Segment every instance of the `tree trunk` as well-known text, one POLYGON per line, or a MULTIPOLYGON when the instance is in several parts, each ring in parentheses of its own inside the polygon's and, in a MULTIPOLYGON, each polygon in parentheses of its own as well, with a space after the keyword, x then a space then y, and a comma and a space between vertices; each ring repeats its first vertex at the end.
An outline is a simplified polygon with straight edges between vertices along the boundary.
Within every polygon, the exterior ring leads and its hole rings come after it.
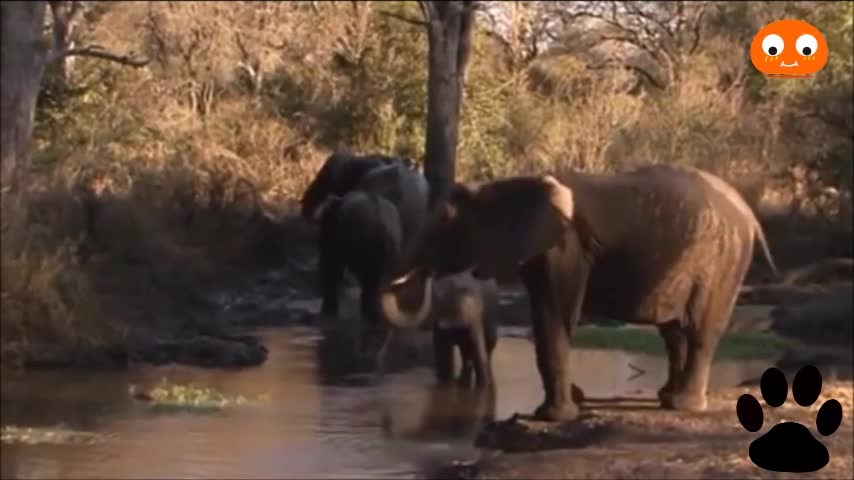
POLYGON ((429 204, 432 211, 446 199, 454 182, 459 119, 462 102, 465 70, 469 56, 474 15, 474 1, 430 1, 420 3, 425 19, 428 36, 428 89, 427 124, 424 173, 431 188, 429 204))
MULTIPOLYGON (((78 1, 53 1, 49 2, 51 8, 53 23, 53 50, 70 50, 75 47, 74 32, 83 15, 82 3, 78 1)), ((56 72, 58 84, 64 89, 70 88, 73 80, 75 56, 64 56, 56 61, 56 72)))
POLYGON ((46 61, 47 45, 42 35, 46 6, 45 1, 3 1, 0 7, 0 48, 2 55, 0 62, 0 117, 0 170, 3 190, 14 189, 19 181, 20 172, 26 168, 33 125, 36 102, 46 61))

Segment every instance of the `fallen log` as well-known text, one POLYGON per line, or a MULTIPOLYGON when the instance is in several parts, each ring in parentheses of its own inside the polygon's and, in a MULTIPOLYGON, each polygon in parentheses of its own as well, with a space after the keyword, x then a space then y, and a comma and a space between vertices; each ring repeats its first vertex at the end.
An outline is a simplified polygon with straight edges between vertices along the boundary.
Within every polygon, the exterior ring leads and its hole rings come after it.
MULTIPOLYGON (((740 304, 754 304, 773 305, 802 303, 827 294, 835 286, 833 285, 822 285, 818 284, 806 285, 797 285, 769 284, 767 285, 745 285, 740 288, 738 302, 740 304)), ((840 282, 834 285, 847 285, 851 289, 852 282, 840 282)))
POLYGON ((847 258, 841 257, 821 260, 787 272, 783 275, 780 284, 783 285, 790 285, 810 283, 824 283, 830 281, 839 280, 839 277, 844 277, 850 280, 854 274, 854 258, 847 258))

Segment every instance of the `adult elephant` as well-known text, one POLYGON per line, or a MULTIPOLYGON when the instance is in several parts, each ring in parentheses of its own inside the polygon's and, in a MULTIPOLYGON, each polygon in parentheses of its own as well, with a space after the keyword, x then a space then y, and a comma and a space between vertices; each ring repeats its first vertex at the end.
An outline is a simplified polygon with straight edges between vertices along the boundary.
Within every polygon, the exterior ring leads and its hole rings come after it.
POLYGON ((337 317, 339 308, 338 300, 339 286, 346 270, 350 270, 358 280, 361 291, 362 316, 370 321, 378 319, 378 296, 381 288, 398 266, 395 260, 410 249, 426 219, 428 186, 423 176, 413 168, 409 160, 382 155, 354 156, 346 152, 337 152, 329 157, 305 192, 301 201, 303 217, 317 221, 320 226, 319 248, 322 301, 321 314, 337 317))
MULTIPOLYGON (((614 175, 593 175, 570 170, 558 175, 531 176, 503 179, 476 187, 456 186, 430 226, 407 274, 394 282, 399 284, 430 275, 442 276, 474 267, 479 276, 523 281, 529 296, 538 368, 546 396, 534 417, 551 421, 576 418, 579 410, 570 393, 571 382, 567 374, 569 343, 582 310, 635 323, 656 325, 665 341, 669 360, 668 380, 658 393, 663 408, 700 412, 708 406, 706 394, 711 364, 721 335, 727 329, 739 287, 751 263, 754 239, 758 238, 768 263, 777 272, 757 218, 736 190, 719 178, 698 169, 656 165, 614 175)), ((383 301, 394 302, 395 296, 385 292, 383 301)))
POLYGON ((318 171, 313 180, 306 189, 301 199, 301 216, 308 220, 313 218, 317 209, 329 195, 341 196, 355 189, 368 173, 379 168, 399 163, 408 168, 412 167, 409 159, 379 154, 373 154, 362 156, 355 155, 345 150, 339 150, 330 155, 318 171))

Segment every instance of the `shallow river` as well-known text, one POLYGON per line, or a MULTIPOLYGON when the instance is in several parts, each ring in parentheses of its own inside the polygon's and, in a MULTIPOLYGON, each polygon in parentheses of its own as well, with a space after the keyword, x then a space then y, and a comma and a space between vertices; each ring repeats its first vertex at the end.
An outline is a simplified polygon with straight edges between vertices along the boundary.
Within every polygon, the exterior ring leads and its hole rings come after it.
MULTIPOLYGON (((329 361, 319 358, 321 336, 309 327, 283 327, 262 332, 271 355, 260 367, 237 371, 200 369, 176 366, 149 368, 128 372, 97 373, 37 372, 18 378, 4 376, 2 392, 2 426, 57 427, 100 434, 95 444, 2 444, 2 478, 339 478, 424 477, 435 467, 456 460, 473 460, 479 453, 471 444, 480 427, 492 413, 499 420, 516 412, 529 413, 543 398, 530 341, 525 337, 502 336, 493 359, 498 393, 493 403, 488 396, 436 389, 430 367, 420 367, 387 375, 379 384, 368 374, 330 374, 320 368, 329 361), (267 402, 239 406, 212 413, 187 412, 155 413, 127 393, 131 384, 152 387, 163 378, 175 383, 188 383, 246 397, 268 396, 267 402)), ((589 397, 637 396, 651 398, 666 378, 666 358, 615 351, 575 349, 571 361, 574 380, 589 397)), ((716 362, 712 384, 733 384, 761 375, 769 362, 716 362)))

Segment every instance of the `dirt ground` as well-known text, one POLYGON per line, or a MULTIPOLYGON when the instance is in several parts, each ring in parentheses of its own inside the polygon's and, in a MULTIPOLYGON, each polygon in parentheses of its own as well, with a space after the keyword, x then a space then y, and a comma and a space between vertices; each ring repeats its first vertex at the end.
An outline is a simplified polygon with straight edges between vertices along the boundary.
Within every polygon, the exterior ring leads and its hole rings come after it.
POLYGON ((581 420, 565 425, 548 425, 516 418, 493 424, 479 439, 479 443, 487 448, 481 460, 473 465, 457 465, 438 475, 445 478, 518 478, 541 479, 571 478, 576 479, 609 478, 829 478, 854 479, 854 433, 851 426, 854 413, 854 389, 850 380, 825 381, 820 398, 811 407, 801 407, 794 402, 790 392, 786 403, 775 409, 764 404, 758 385, 725 389, 711 394, 708 412, 689 414, 662 410, 652 401, 623 401, 583 405, 581 420), (753 465, 748 456, 748 449, 751 442, 782 421, 796 421, 808 427, 815 438, 825 445, 830 453, 830 464, 817 472, 804 474, 771 472, 753 465), (736 400, 744 393, 752 393, 761 403, 765 417, 762 429, 755 434, 741 428, 735 413, 736 400), (820 405, 832 397, 843 406, 843 422, 835 433, 825 437, 816 432, 815 417, 820 405))

